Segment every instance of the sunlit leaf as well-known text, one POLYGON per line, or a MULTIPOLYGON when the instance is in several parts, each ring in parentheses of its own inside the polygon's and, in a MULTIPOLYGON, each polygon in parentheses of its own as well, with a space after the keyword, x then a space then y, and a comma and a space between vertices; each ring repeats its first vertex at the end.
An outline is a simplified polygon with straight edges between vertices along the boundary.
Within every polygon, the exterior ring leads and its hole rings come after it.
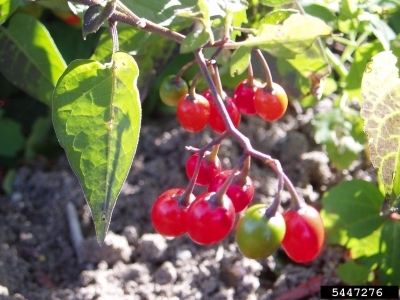
POLYGON ((20 4, 21 0, 0 0, 0 25, 4 23, 11 14, 17 9, 20 4))
POLYGON ((237 44, 241 46, 258 47, 269 52, 273 55, 278 57, 293 58, 298 54, 301 53, 311 46, 317 37, 331 35, 332 29, 321 20, 317 18, 308 15, 292 14, 280 25, 262 24, 259 28, 256 36, 251 36, 246 40, 237 44))
POLYGON ((58 82, 53 97, 53 122, 60 144, 64 147, 70 163, 82 186, 87 201, 91 209, 99 243, 103 243, 111 219, 111 215, 118 195, 129 171, 137 145, 141 119, 141 111, 139 95, 136 85, 138 74, 137 64, 131 56, 122 52, 118 52, 113 55, 112 63, 104 64, 91 60, 76 60, 70 64, 58 82))
POLYGON ((283 21, 287 19, 290 15, 299 13, 299 11, 294 9, 279 9, 271 12, 265 15, 259 22, 258 26, 262 25, 263 24, 268 24, 277 25, 283 23, 283 21))
POLYGON ((400 81, 396 64, 397 59, 389 50, 375 55, 367 65, 363 77, 361 91, 364 102, 361 109, 361 115, 364 119, 364 129, 367 134, 371 160, 375 168, 378 168, 378 174, 384 186, 385 193, 393 200, 400 194, 400 166, 399 162, 400 146, 400 107, 399 103, 400 95, 400 81))
POLYGON ((338 270, 338 275, 341 280, 345 283, 349 284, 350 285, 361 285, 365 284, 370 276, 371 270, 367 267, 363 265, 357 263, 353 260, 350 260, 343 264, 339 265, 338 270))
POLYGON ((270 6, 279 6, 289 3, 293 2, 293 0, 259 0, 259 3, 263 5, 270 6))
POLYGON ((231 76, 238 75, 242 74, 247 68, 250 62, 250 58, 251 48, 245 47, 239 47, 233 52, 231 60, 230 71, 231 76))
POLYGON ((180 48, 180 53, 188 53, 200 48, 206 44, 209 40, 210 38, 209 34, 206 30, 202 29, 202 30, 195 31, 188 34, 183 41, 180 48))
POLYGON ((16 14, 10 20, 8 28, 0 27, 0 66, 0 72, 11 82, 19 88, 37 99, 49 105, 51 101, 51 96, 58 79, 66 67, 65 63, 46 28, 36 19, 28 15, 22 14, 16 14))
POLYGON ((380 284, 385 285, 398 285, 400 276, 400 261, 398 258, 400 251, 400 222, 390 220, 392 221, 387 222, 383 228, 381 233, 380 250, 382 254, 382 258, 379 263, 380 269, 379 276, 380 280, 380 284))
POLYGON ((374 184, 360 180, 351 180, 339 184, 325 193, 322 201, 324 210, 329 215, 337 215, 336 220, 330 225, 335 228, 345 231, 348 237, 360 239, 370 235, 385 222, 385 218, 380 216, 380 210, 383 200, 383 196, 374 184))

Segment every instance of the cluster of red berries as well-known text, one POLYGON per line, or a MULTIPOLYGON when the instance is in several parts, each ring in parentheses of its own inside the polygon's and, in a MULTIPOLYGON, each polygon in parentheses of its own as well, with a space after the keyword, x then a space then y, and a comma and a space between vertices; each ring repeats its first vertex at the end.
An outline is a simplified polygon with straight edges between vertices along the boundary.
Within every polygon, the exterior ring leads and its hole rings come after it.
MULTIPOLYGON (((235 215, 247 207, 251 201, 254 195, 254 186, 252 181, 248 175, 248 168, 246 167, 239 171, 227 170, 221 171, 221 162, 216 154, 218 146, 211 152, 206 152, 202 158, 199 168, 197 172, 197 176, 194 180, 195 184, 203 186, 208 186, 207 191, 195 197, 192 193, 189 193, 183 189, 170 189, 158 197, 153 206, 151 216, 153 225, 157 232, 165 236, 174 237, 188 233, 192 240, 203 245, 210 245, 218 242, 227 236, 233 227, 235 219, 235 215), (224 190, 223 186, 228 179, 230 184, 224 190)), ((186 166, 186 171, 189 179, 192 179, 195 173, 195 169, 199 159, 199 154, 195 153, 189 157, 186 166)))
MULTIPOLYGON (((151 216, 153 226, 158 233, 168 237, 176 237, 187 233, 194 242, 204 245, 210 245, 218 242, 225 238, 233 228, 236 215, 248 207, 254 195, 254 184, 248 175, 250 166, 250 156, 246 156, 241 170, 221 170, 221 163, 217 156, 218 146, 214 146, 211 152, 196 152, 190 156, 186 164, 186 172, 191 182, 187 189, 176 188, 168 190, 158 197, 153 206, 151 216), (207 191, 195 197, 192 193, 194 184, 207 186, 207 191), (198 153, 204 154, 201 158, 198 153)), ((253 205, 240 215, 236 228, 236 238, 239 249, 247 257, 257 259, 269 256, 281 246, 290 258, 297 262, 307 262, 314 259, 322 249, 325 238, 325 232, 321 217, 313 207, 299 203, 282 214, 278 212, 280 199, 278 196, 270 207, 263 204, 253 205)), ((172 75, 166 78, 161 85, 160 96, 163 102, 171 106, 177 106, 177 117, 182 126, 191 133, 202 131, 207 125, 219 135, 226 131, 226 126, 210 90, 206 90, 201 95, 189 90, 185 81, 172 75)), ((287 108, 288 98, 282 87, 275 83, 263 85, 259 81, 253 79, 240 82, 234 92, 234 97, 230 98, 222 92, 222 100, 232 124, 237 128, 241 122, 241 114, 256 115, 267 121, 275 121, 283 116, 287 108)))
MULTIPOLYGON (((226 127, 209 89, 205 90, 202 94, 194 94, 192 97, 188 92, 188 86, 182 78, 177 79, 172 75, 163 80, 160 90, 160 98, 166 104, 172 106, 177 106, 177 117, 181 125, 188 131, 194 133, 201 131, 208 125, 215 133, 220 134, 226 131, 226 127)), ((250 85, 246 79, 238 84, 234 92, 234 98, 224 95, 223 102, 230 118, 235 127, 239 126, 241 119, 241 113, 249 115, 253 115, 257 114, 263 119, 270 122, 278 120, 286 111, 288 103, 288 99, 284 89, 279 85, 273 82, 272 87, 264 86, 258 81, 253 79, 250 85)))
MULTIPOLYGON (((221 170, 221 164, 216 152, 217 146, 213 151, 205 153, 200 163, 194 183, 203 186, 208 186, 206 192, 196 196, 184 189, 176 188, 168 190, 159 196, 153 205, 151 217, 154 228, 159 233, 168 237, 176 237, 187 233, 194 242, 203 245, 210 245, 218 242, 225 238, 233 228, 235 220, 235 215, 243 211, 250 203, 253 198, 255 189, 252 181, 248 174, 250 163, 250 157, 245 163, 240 171, 238 170, 232 175, 233 170, 221 170), (227 180, 230 185, 224 186, 227 180)), ((325 235, 322 219, 317 211, 310 206, 304 205, 297 209, 288 210, 282 214, 274 212, 271 216, 265 204, 252 205, 240 218, 236 227, 236 238, 239 249, 247 257, 257 259, 270 256, 281 244, 287 255, 297 262, 307 262, 313 260, 320 252, 324 243, 325 235)), ((190 156, 186 164, 186 172, 190 180, 193 178, 199 157, 197 152, 190 156)))

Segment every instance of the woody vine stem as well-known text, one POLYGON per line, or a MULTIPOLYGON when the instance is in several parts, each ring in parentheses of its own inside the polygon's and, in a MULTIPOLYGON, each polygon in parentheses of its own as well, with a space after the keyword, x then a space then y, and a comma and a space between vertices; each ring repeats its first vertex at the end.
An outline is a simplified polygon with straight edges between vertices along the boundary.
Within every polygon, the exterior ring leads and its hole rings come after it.
MULTIPOLYGON (((260 160, 266 164, 277 174, 279 180, 278 187, 278 192, 281 190, 282 182, 290 194, 294 208, 298 208, 305 202, 298 194, 290 180, 282 170, 280 162, 272 157, 253 148, 249 139, 238 130, 233 124, 229 116, 222 99, 218 92, 217 88, 209 71, 208 66, 213 63, 206 60, 203 54, 202 48, 194 50, 194 55, 202 75, 205 79, 210 90, 212 96, 226 126, 227 130, 215 140, 199 151, 203 153, 228 136, 232 136, 244 150, 244 155, 249 155, 260 160)), ((117 32, 115 26, 118 21, 137 28, 143 31, 154 33, 162 36, 181 44, 185 37, 185 35, 156 24, 146 19, 139 17, 121 2, 116 0, 116 8, 108 21, 112 27, 110 31, 112 35, 114 50, 117 49, 118 42, 117 32)), ((213 47, 217 49, 216 54, 220 52, 223 48, 228 49, 234 49, 239 47, 238 44, 223 37, 222 39, 216 41, 211 46, 210 42, 203 47, 213 47)), ((262 60, 262 64, 266 66, 266 74, 267 82, 270 86, 272 80, 266 61, 257 49, 256 56, 262 60)), ((72 0, 70 1, 90 6, 101 3, 97 0, 72 0)))

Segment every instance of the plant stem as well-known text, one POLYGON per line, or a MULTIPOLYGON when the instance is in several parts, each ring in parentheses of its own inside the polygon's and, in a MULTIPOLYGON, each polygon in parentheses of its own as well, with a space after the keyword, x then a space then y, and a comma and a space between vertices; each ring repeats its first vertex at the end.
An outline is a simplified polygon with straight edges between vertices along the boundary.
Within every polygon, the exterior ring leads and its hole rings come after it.
POLYGON ((243 153, 239 160, 233 169, 230 175, 213 196, 213 198, 215 201, 214 203, 217 205, 221 205, 223 202, 223 197, 226 193, 234 178, 235 178, 235 174, 236 172, 246 159, 249 155, 245 153, 243 153))
POLYGON ((325 52, 327 57, 329 61, 332 65, 335 70, 339 75, 341 80, 342 80, 347 77, 348 73, 347 69, 344 66, 341 62, 340 59, 335 56, 329 48, 325 48, 325 52))
POLYGON ((250 88, 253 88, 254 86, 254 79, 253 70, 251 62, 251 58, 248 66, 247 69, 248 77, 247 75, 247 80, 245 85, 250 88))
POLYGON ((273 82, 271 73, 268 65, 262 53, 259 49, 255 49, 257 50, 253 50, 253 51, 257 56, 260 60, 262 64, 265 71, 266 81, 266 86, 264 87, 264 91, 266 92, 269 91, 269 92, 273 91, 273 82), (269 90, 265 90, 266 88, 269 90))
POLYGON ((119 50, 119 44, 117 28, 117 22, 112 20, 108 20, 110 33, 112 38, 113 50, 112 52, 113 54, 119 50))

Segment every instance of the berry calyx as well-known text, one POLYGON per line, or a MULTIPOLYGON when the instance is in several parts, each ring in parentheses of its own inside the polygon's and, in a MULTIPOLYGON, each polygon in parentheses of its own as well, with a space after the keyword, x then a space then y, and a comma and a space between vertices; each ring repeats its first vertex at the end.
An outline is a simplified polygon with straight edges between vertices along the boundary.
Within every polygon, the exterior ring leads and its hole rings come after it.
POLYGON ((200 95, 196 94, 192 97, 187 94, 182 97, 179 101, 177 107, 177 117, 181 125, 188 131, 192 133, 198 132, 205 128, 208 123, 210 114, 210 105, 207 99, 200 95))
POLYGON ((254 98, 255 92, 258 88, 262 86, 261 82, 258 81, 253 79, 253 84, 251 87, 248 83, 248 80, 241 81, 236 87, 234 92, 234 96, 233 100, 236 106, 242 114, 243 113, 249 115, 253 115, 257 113, 257 112, 254 105, 254 98))
POLYGON ((318 211, 311 206, 303 204, 299 209, 292 209, 283 213, 283 218, 285 219, 286 227, 286 233, 282 243, 282 247, 291 259, 296 262, 303 263, 311 261, 317 257, 321 251, 325 240, 325 232, 323 222, 318 211))
MULTIPOLYGON (((204 156, 201 162, 199 171, 196 178, 195 182, 196 184, 205 186, 210 184, 213 179, 221 172, 221 163, 217 155, 219 146, 215 146, 212 152, 207 151, 204 156)), ((193 177, 198 159, 199 159, 199 154, 194 152, 189 158, 186 164, 186 172, 190 180, 193 177)))
MULTIPOLYGON (((203 95, 210 103, 210 112, 209 125, 212 130, 218 134, 221 134, 226 131, 226 127, 221 115, 209 90, 206 90, 203 95)), ((225 95, 223 102, 225 106, 229 116, 233 124, 236 128, 240 125, 241 117, 240 112, 231 98, 225 95)))
POLYGON ((233 227, 235 218, 235 211, 232 203, 228 196, 224 194, 221 195, 213 192, 209 193, 208 192, 199 195, 189 207, 187 214, 187 231, 191 239, 195 242, 202 245, 212 245, 224 239, 229 233, 233 227))
POLYGON ((174 75, 171 75, 166 77, 162 80, 161 85, 159 91, 159 95, 162 102, 169 106, 177 106, 180 99, 188 93, 188 86, 185 80, 178 78, 174 75))
POLYGON ((196 198, 192 193, 185 193, 185 189, 175 188, 166 191, 158 197, 153 205, 151 213, 151 218, 154 229, 161 235, 169 237, 176 237, 182 235, 187 232, 186 223, 187 208, 191 202, 196 198))
POLYGON ((287 95, 283 88, 279 85, 275 83, 272 84, 272 89, 269 87, 259 87, 256 91, 254 97, 254 105, 258 115, 263 119, 267 121, 272 122, 277 120, 282 117, 286 110, 288 105, 288 100, 287 95))
POLYGON ((256 259, 260 259, 271 255, 280 245, 285 235, 286 227, 284 218, 278 211, 272 216, 266 216, 267 205, 259 204, 250 207, 240 219, 237 225, 236 238, 239 249, 245 257, 256 259))

